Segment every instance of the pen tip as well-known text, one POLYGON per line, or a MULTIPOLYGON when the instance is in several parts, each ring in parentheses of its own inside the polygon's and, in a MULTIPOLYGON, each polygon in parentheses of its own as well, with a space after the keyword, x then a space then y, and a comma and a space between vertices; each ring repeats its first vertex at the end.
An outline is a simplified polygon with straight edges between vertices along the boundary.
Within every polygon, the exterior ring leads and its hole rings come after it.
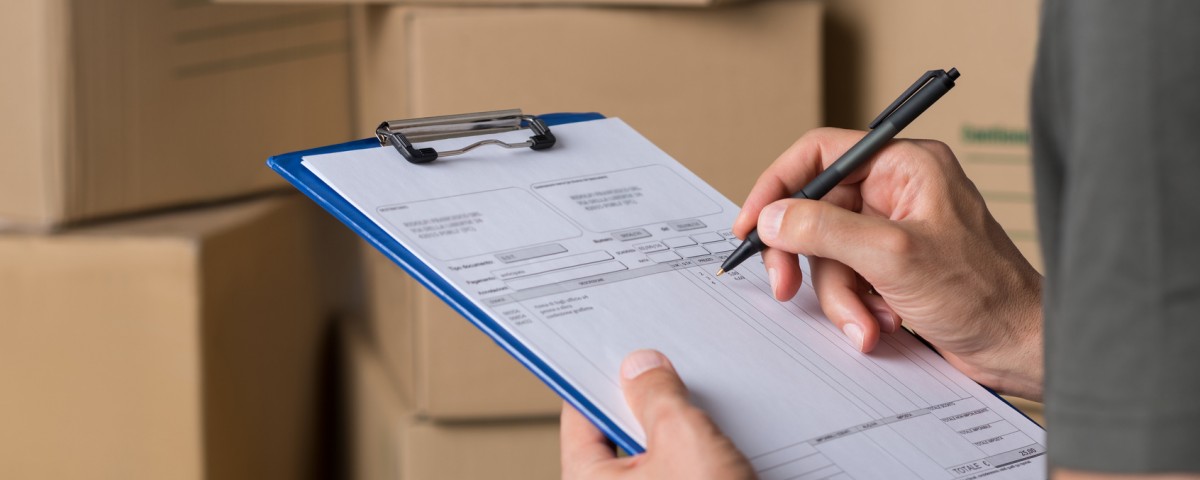
POLYGON ((724 273, 725 273, 724 269, 720 269, 716 272, 716 276, 720 276, 724 273))

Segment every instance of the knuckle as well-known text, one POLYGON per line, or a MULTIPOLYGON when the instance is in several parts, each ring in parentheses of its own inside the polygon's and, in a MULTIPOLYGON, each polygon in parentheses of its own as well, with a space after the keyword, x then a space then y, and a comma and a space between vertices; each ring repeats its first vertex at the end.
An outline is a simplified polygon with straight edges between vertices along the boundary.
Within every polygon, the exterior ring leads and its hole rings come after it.
POLYGON ((806 235, 810 232, 817 231, 819 228, 825 205, 818 201, 805 201, 801 200, 788 202, 783 217, 782 226, 781 230, 802 235, 806 235))
POLYGON ((807 146, 813 145, 820 146, 828 144, 839 129, 828 127, 819 127, 806 132, 797 140, 793 143, 792 147, 796 149, 801 149, 807 146))
POLYGON ((708 429, 712 424, 706 412, 696 406, 689 406, 681 411, 680 416, 682 421, 691 428, 696 429, 708 429))
POLYGON ((786 239, 792 253, 806 254, 814 254, 817 247, 834 232, 830 231, 831 225, 829 225, 830 211, 834 206, 824 201, 799 200, 789 202, 780 226, 780 237, 786 239))
POLYGON ((950 146, 943 142, 935 140, 921 140, 913 143, 920 150, 920 154, 924 157, 932 159, 934 163, 944 170, 959 168, 958 160, 950 146))
POLYGON ((694 432, 703 427, 708 423, 708 417, 702 410, 685 402, 674 402, 668 407, 664 407, 658 419, 658 427, 660 431, 673 432, 694 432))
POLYGON ((804 133, 794 144, 799 145, 818 142, 827 135, 827 128, 822 127, 810 130, 804 133))
POLYGON ((917 245, 913 236, 904 230, 899 228, 890 228, 881 231, 876 238, 882 250, 892 256, 904 258, 915 254, 917 250, 917 245))
POLYGON ((640 390, 650 393, 658 397, 669 394, 674 390, 675 386, 679 381, 674 373, 664 367, 657 367, 646 371, 637 376, 633 381, 641 385, 640 390))
POLYGON ((939 159, 950 159, 954 158, 953 152, 949 145, 941 141, 933 140, 922 140, 918 143, 923 149, 931 155, 939 159))
POLYGON ((901 140, 896 142, 894 147, 897 153, 908 159, 919 162, 924 160, 931 155, 930 151, 926 149, 922 146, 922 140, 901 140))
POLYGON ((822 235, 827 236, 833 233, 831 230, 830 219, 831 209, 837 208, 826 202, 817 201, 815 202, 803 202, 808 204, 806 210, 802 216, 807 232, 811 232, 816 235, 822 235))
MULTIPOLYGON (((806 239, 811 238, 814 226, 811 212, 812 207, 807 204, 816 202, 786 200, 781 203, 782 212, 778 220, 778 231, 771 229, 769 234, 763 235, 763 241, 770 247, 782 249, 791 253, 804 253, 795 250, 807 244, 806 239)), ((760 226, 764 222, 760 220, 760 226)))
POLYGON ((668 428, 686 423, 686 409, 695 408, 680 399, 673 397, 660 396, 653 400, 647 408, 646 414, 654 418, 657 424, 661 428, 668 428))

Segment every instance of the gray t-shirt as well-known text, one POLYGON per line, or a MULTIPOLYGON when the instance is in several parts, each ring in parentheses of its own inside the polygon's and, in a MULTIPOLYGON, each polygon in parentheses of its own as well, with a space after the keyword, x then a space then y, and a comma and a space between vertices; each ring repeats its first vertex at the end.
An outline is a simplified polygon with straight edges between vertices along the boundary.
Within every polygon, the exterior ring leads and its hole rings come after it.
POLYGON ((1046 267, 1046 394, 1049 453, 1052 466, 1110 472, 1200 472, 1200 1, 1157 1, 1047 0, 1044 5, 1033 97, 1033 136, 1037 206, 1046 267))

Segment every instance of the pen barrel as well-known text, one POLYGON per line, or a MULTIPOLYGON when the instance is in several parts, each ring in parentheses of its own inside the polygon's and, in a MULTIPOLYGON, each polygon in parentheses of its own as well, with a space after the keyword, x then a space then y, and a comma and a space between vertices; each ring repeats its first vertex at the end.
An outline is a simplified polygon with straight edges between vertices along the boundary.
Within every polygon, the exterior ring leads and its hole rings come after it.
POLYGON ((953 68, 950 73, 935 76, 886 116, 858 142, 794 196, 794 198, 820 199, 835 187, 855 170, 868 161, 904 128, 924 112, 951 89, 959 73, 953 68))
POLYGON ((749 232, 743 242, 748 242, 757 245, 759 250, 761 250, 763 244, 757 232, 757 229, 755 229, 749 232))
POLYGON ((800 191, 793 195, 794 198, 819 200, 855 170, 868 161, 892 139, 898 133, 898 129, 889 122, 885 122, 876 128, 870 131, 831 165, 820 173, 800 191))

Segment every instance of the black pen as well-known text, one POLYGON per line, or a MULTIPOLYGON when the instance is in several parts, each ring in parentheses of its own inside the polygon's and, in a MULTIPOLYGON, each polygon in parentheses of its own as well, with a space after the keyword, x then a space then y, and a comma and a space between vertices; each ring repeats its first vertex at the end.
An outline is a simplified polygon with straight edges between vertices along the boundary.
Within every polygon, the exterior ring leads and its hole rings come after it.
MULTIPOLYGON (((901 131, 951 89, 960 75, 955 67, 948 71, 932 70, 925 73, 878 116, 868 127, 870 131, 835 162, 819 174, 791 198, 819 200, 842 181, 851 173, 870 159, 901 131)), ((733 251, 717 272, 718 276, 735 268, 743 262, 765 248, 756 231, 752 230, 738 248, 733 251)))

